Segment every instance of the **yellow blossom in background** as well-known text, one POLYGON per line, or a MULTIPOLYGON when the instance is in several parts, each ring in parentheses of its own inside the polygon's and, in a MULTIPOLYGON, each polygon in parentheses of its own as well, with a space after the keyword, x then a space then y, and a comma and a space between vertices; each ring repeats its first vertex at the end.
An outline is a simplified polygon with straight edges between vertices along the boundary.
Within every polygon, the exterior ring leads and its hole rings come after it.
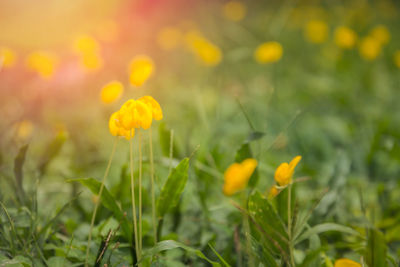
POLYGON ((371 61, 377 58, 379 55, 381 51, 381 43, 376 39, 372 37, 368 36, 361 40, 359 48, 359 52, 362 58, 366 60, 371 61))
POLYGON ((80 64, 83 69, 89 72, 93 72, 98 70, 102 68, 103 64, 103 60, 100 54, 96 52, 87 52, 89 53, 85 53, 80 56, 80 64))
POLYGON ((136 101, 132 99, 126 101, 123 105, 118 113, 118 119, 119 125, 123 127, 124 129, 129 130, 135 128, 141 128, 146 129, 150 128, 152 121, 152 112, 147 104, 146 104, 141 101, 136 101))
POLYGON ((14 66, 16 61, 16 53, 12 50, 8 48, 4 47, 0 47, 0 68, 6 68, 14 66))
POLYGON ((123 85, 118 81, 112 81, 104 86, 101 91, 100 97, 102 102, 106 104, 109 104, 114 102, 120 99, 123 93, 124 89, 123 85))
POLYGON ((351 49, 355 46, 357 39, 357 35, 354 30, 353 30, 348 27, 344 26, 340 26, 335 29, 334 36, 335 43, 338 47, 346 49, 351 49))
POLYGON ((283 53, 283 49, 280 43, 273 41, 271 42, 266 42, 257 47, 257 48, 254 53, 254 57, 257 62, 262 64, 269 63, 273 63, 279 61, 281 58, 283 53))
POLYGON ((34 127, 33 123, 29 120, 22 120, 21 122, 17 123, 16 134, 16 136, 20 139, 25 140, 31 137, 32 133, 33 133, 34 127))
POLYGON ((246 159, 240 163, 234 163, 227 168, 224 174, 224 180, 223 193, 228 196, 232 195, 239 191, 244 189, 246 187, 249 180, 254 171, 257 166, 257 160, 250 158, 246 159))
POLYGON ((390 34, 389 30, 383 25, 377 25, 371 30, 369 36, 370 36, 376 40, 382 45, 384 45, 388 43, 391 37, 390 34))
POLYGON ((128 68, 129 73, 130 83, 135 86, 142 86, 150 77, 154 71, 154 65, 153 60, 149 57, 145 55, 139 55, 132 59, 129 65, 129 70, 128 68))
POLYGON ((394 54, 394 62, 397 67, 400 68, 400 50, 397 50, 394 54))
POLYGON ((292 177, 294 173, 294 170, 297 165, 301 159, 301 156, 295 156, 290 163, 285 162, 279 165, 275 172, 274 178, 277 183, 281 186, 285 186, 292 183, 292 177))
POLYGON ((361 267, 361 264, 358 263, 349 259, 343 258, 341 259, 339 259, 335 261, 334 267, 361 267))
POLYGON ((240 1, 229 1, 223 5, 222 12, 223 16, 229 20, 237 22, 242 20, 246 15, 247 10, 245 5, 240 1))
POLYGON ((148 106, 152 113, 152 119, 157 120, 161 120, 163 117, 163 115, 161 107, 159 103, 151 96, 144 96, 138 99, 138 101, 140 101, 144 103, 148 106))
POLYGON ((324 21, 320 20, 312 20, 307 23, 305 27, 304 32, 305 37, 309 42, 318 44, 322 43, 326 41, 328 37, 328 30, 329 30, 328 26, 324 21))
POLYGON ((28 55, 26 62, 26 64, 29 69, 34 71, 38 73, 42 78, 47 79, 51 78, 53 75, 55 71, 56 65, 58 64, 58 60, 56 56, 53 54, 48 52, 36 51, 38 52, 33 52, 28 55))
POLYGON ((96 53, 100 51, 100 46, 98 42, 92 37, 88 35, 79 35, 74 41, 73 47, 75 52, 79 54, 93 53, 97 52, 96 53))
POLYGON ((272 199, 273 198, 277 196, 280 192, 280 191, 274 184, 270 189, 268 194, 268 198, 272 199))
POLYGON ((124 137, 128 140, 133 137, 134 137, 134 129, 132 129, 132 134, 129 129, 128 131, 119 125, 119 111, 116 111, 118 112, 114 112, 110 117, 109 122, 109 129, 110 133, 114 136, 119 136, 124 137))
POLYGON ((185 39, 186 43, 190 49, 204 65, 209 66, 216 66, 221 62, 222 58, 222 53, 220 48, 207 39, 200 33, 192 30, 185 34, 185 39))
POLYGON ((163 27, 158 33, 157 38, 157 42, 160 47, 164 50, 171 50, 177 47, 178 47, 181 42, 182 38, 182 34, 180 30, 178 28, 174 27, 163 27))

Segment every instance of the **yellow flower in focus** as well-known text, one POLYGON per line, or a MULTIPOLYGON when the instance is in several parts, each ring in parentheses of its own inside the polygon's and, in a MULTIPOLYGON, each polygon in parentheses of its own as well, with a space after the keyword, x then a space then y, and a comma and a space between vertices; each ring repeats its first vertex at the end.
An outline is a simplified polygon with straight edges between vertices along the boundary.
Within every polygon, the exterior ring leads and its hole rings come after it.
POLYGON ((132 99, 124 103, 120 110, 118 114, 118 120, 120 124, 124 129, 129 130, 135 128, 141 128, 146 129, 150 128, 152 121, 152 112, 148 106, 148 105, 140 101, 136 101, 132 99))
POLYGON ((394 62, 397 67, 400 68, 400 50, 397 50, 394 54, 394 62))
POLYGON ((280 191, 274 184, 270 189, 268 194, 268 198, 272 199, 273 198, 277 196, 280 192, 280 191))
POLYGON ((391 37, 390 34, 389 30, 383 25, 379 25, 377 26, 376 26, 371 30, 369 35, 373 38, 377 40, 381 45, 384 45, 388 43, 391 37))
POLYGON ((14 51, 8 48, 4 47, 0 47, 0 68, 6 68, 14 66, 16 61, 16 55, 14 51))
POLYGON ((229 20, 237 22, 237 21, 241 21, 245 16, 247 11, 246 7, 242 2, 238 1, 230 1, 223 5, 222 12, 225 18, 226 18, 229 20))
POLYGON ((274 178, 277 183, 281 186, 285 186, 292 183, 292 178, 294 171, 295 168, 301 159, 301 156, 295 156, 289 164, 285 162, 279 165, 275 172, 274 178))
POLYGON ((144 84, 150 77, 152 74, 154 70, 154 64, 151 58, 147 56, 143 55, 139 55, 132 59, 129 65, 129 73, 130 83, 135 86, 140 86, 144 84))
POLYGON ((174 27, 165 27, 159 31, 157 37, 157 42, 160 47, 164 50, 171 50, 175 48, 180 44, 182 37, 182 35, 179 29, 174 27))
POLYGON ((106 104, 109 104, 114 102, 120 99, 123 93, 124 89, 123 85, 120 82, 116 81, 112 81, 104 86, 101 91, 100 97, 102 102, 106 104))
POLYGON ((351 29, 345 26, 340 26, 335 29, 334 35, 334 39, 337 46, 341 48, 347 49, 351 49, 355 46, 357 39, 357 34, 351 29))
POLYGON ((89 53, 85 53, 80 56, 80 63, 83 69, 84 69, 89 72, 96 71, 102 68, 103 64, 103 60, 99 53, 93 52, 87 52, 89 53))
POLYGON ((139 97, 138 101, 142 101, 144 103, 148 106, 152 113, 152 119, 156 120, 160 120, 164 117, 163 116, 162 110, 159 103, 151 96, 144 96, 140 98, 139 97))
POLYGON ((128 140, 131 138, 133 138, 135 133, 134 129, 130 130, 132 131, 132 134, 129 129, 128 131, 119 125, 119 111, 116 111, 118 112, 114 112, 110 117, 109 122, 109 129, 110 133, 114 136, 119 136, 124 137, 128 140))
POLYGON ((257 62, 261 64, 269 63, 273 63, 279 61, 281 58, 283 53, 283 49, 280 43, 273 41, 271 42, 266 42, 257 47, 257 48, 254 53, 254 57, 257 62))
POLYGON ((74 51, 79 54, 83 54, 90 53, 88 54, 94 53, 98 53, 100 50, 100 46, 98 42, 92 37, 88 35, 81 35, 76 38, 73 45, 74 51))
POLYGON ((228 196, 232 195, 239 191, 244 189, 246 186, 258 163, 255 159, 250 158, 246 159, 240 163, 234 163, 228 167, 224 174, 224 180, 223 193, 228 196))
POLYGON ((371 37, 368 36, 361 40, 361 42, 359 48, 359 52, 362 58, 366 60, 371 61, 377 58, 379 55, 381 51, 381 43, 377 40, 375 38, 371 37))
POLYGON ((349 259, 343 258, 342 259, 336 260, 334 266, 335 267, 361 267, 361 264, 358 263, 349 259))
POLYGON ((38 52, 33 52, 29 54, 27 59, 26 62, 27 67, 32 70, 38 73, 42 78, 47 79, 51 78, 53 75, 55 71, 56 65, 58 64, 58 60, 56 56, 52 53, 46 52, 36 51, 38 52))
POLYGON ((328 37, 328 26, 324 21, 320 20, 310 20, 306 25, 304 31, 305 37, 309 42, 318 44, 322 43, 326 41, 328 37))
POLYGON ((23 120, 17 124, 17 129, 16 136, 20 139, 24 140, 28 139, 32 135, 34 128, 34 127, 33 123, 29 120, 23 120))
POLYGON ((196 31, 189 31, 185 36, 185 40, 190 49, 197 57, 201 61, 207 66, 216 66, 221 62, 222 58, 222 53, 220 48, 207 39, 200 33, 196 31))

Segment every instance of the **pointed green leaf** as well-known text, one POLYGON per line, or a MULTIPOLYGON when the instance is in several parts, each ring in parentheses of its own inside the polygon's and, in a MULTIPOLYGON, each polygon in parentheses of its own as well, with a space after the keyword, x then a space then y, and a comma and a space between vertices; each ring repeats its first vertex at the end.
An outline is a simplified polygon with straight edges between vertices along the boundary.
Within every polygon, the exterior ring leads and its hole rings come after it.
POLYGON ((366 259, 367 265, 370 267, 386 267, 387 265, 386 256, 387 258, 387 248, 384 236, 379 230, 375 229, 370 229, 368 232, 368 237, 366 253, 365 257, 366 259))
POLYGON ((318 234, 330 231, 336 231, 352 235, 359 236, 361 235, 358 232, 353 229, 349 227, 334 223, 322 223, 324 224, 319 224, 309 229, 302 234, 295 240, 295 244, 297 244, 307 239, 316 234, 318 234))

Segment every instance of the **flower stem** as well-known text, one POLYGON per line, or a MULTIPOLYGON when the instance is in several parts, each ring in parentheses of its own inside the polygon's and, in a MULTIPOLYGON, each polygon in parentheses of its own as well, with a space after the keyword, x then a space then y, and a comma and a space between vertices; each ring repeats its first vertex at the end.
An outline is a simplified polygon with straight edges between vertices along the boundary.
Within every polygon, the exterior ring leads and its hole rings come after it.
POLYGON ((89 232, 88 241, 86 252, 85 263, 85 267, 89 266, 88 265, 88 258, 90 249, 90 245, 92 237, 92 231, 94 224, 98 208, 101 201, 101 198, 104 187, 106 177, 107 178, 111 165, 115 152, 117 143, 118 141, 118 137, 116 137, 113 144, 112 151, 110 155, 108 163, 102 180, 98 196, 98 199, 96 203, 95 202, 95 207, 92 215, 90 228, 89 232))
MULTIPOLYGON (((254 261, 254 260, 251 249, 250 229, 249 220, 248 216, 243 216, 243 222, 244 232, 246 240, 246 252, 248 255, 248 265, 251 266, 255 266, 254 261)), ((242 195, 243 201, 243 209, 246 210, 248 209, 247 204, 247 200, 246 191, 243 191, 242 195)))
POLYGON ((139 252, 141 256, 142 248, 142 137, 141 132, 142 131, 138 130, 138 139, 139 155, 139 239, 139 252))
POLYGON ((150 167, 151 183, 152 211, 153 230, 154 240, 154 244, 158 243, 157 242, 157 227, 156 214, 155 197, 155 193, 154 174, 154 161, 153 156, 152 137, 152 130, 150 126, 149 132, 149 136, 150 156, 150 167))
MULTIPOLYGON (((136 252, 137 260, 140 261, 140 257, 138 245, 137 225, 136 210, 135 199, 135 195, 133 167, 133 142, 131 137, 130 141, 130 166, 131 186, 131 192, 132 210, 133 224, 134 228, 135 244, 135 248, 136 252)), ((131 131, 131 135, 132 137, 132 129, 131 131)))
POLYGON ((291 202, 292 184, 290 183, 288 187, 288 230, 289 246, 290 254, 291 266, 294 267, 295 265, 294 256, 293 254, 294 252, 292 236, 292 232, 291 225, 292 227, 291 209, 291 202))

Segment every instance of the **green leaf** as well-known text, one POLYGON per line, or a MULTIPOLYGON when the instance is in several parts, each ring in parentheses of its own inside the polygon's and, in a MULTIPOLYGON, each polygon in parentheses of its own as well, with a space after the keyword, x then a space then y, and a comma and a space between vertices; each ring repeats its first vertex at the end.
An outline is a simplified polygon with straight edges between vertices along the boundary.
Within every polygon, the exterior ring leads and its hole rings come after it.
POLYGON ((71 264, 68 260, 63 257, 56 256, 48 259, 47 262, 48 266, 56 267, 60 267, 71 266, 71 264))
POLYGON ((221 267, 220 263, 211 260, 204 255, 200 250, 192 248, 188 246, 173 240, 166 240, 164 241, 158 242, 154 247, 144 252, 143 255, 142 262, 144 258, 146 258, 151 257, 158 254, 160 252, 169 250, 177 248, 179 248, 183 249, 189 253, 193 254, 205 260, 213 266, 216 267, 221 267))
POLYGON ((157 212, 159 217, 161 218, 172 208, 176 206, 187 182, 188 176, 189 158, 184 158, 178 165, 177 167, 173 169, 162 189, 159 197, 157 203, 157 212))
POLYGON ((367 265, 370 267, 386 267, 387 265, 386 259, 387 255, 387 248, 384 236, 379 230, 375 229, 369 229, 368 234, 368 239, 367 243, 366 256, 365 254, 367 265))
POLYGON ((272 267, 279 267, 279 266, 276 261, 272 254, 268 249, 267 247, 262 244, 260 240, 258 240, 252 236, 250 236, 251 245, 252 249, 259 260, 265 264, 265 266, 272 267))
POLYGON ((226 267, 230 267, 230 266, 223 258, 214 248, 211 244, 208 244, 208 245, 214 253, 219 259, 226 267))
POLYGON ((319 224, 309 229, 302 234, 295 240, 295 244, 297 244, 307 239, 316 234, 318 234, 330 231, 336 231, 352 235, 361 236, 360 233, 349 227, 333 223, 322 223, 324 224, 319 224))
MULTIPOLYGON (((109 210, 113 213, 117 220, 121 223, 121 227, 124 233, 126 238, 131 242, 132 236, 130 227, 127 219, 123 212, 122 212, 115 199, 110 193, 106 187, 104 186, 101 198, 101 203, 109 210)), ((70 179, 66 182, 78 182, 86 187, 94 194, 98 195, 102 183, 92 178, 81 178, 79 179, 70 179)))
POLYGON ((248 208, 249 214, 253 220, 253 222, 257 227, 257 228, 265 238, 267 240, 270 247, 275 253, 280 254, 287 260, 288 258, 287 251, 289 251, 288 244, 288 237, 285 226, 281 219, 275 211, 272 206, 270 202, 262 196, 258 191, 249 196, 248 208))
POLYGON ((25 195, 23 187, 23 166, 25 161, 26 155, 28 148, 28 143, 20 148, 17 156, 14 161, 14 173, 16 181, 16 190, 17 195, 22 199, 19 200, 24 200, 25 195))

